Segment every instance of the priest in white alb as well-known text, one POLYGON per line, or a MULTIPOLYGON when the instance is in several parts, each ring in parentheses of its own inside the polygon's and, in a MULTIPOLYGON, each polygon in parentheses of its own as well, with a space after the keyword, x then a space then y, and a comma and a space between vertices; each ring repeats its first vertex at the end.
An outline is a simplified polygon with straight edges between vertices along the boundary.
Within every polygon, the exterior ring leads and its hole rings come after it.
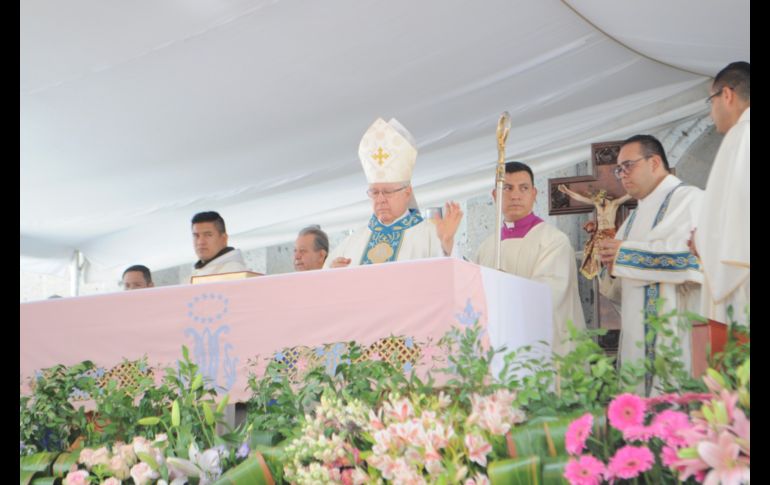
MULTIPOLYGON (((599 242, 600 256, 608 271, 603 272, 600 283, 601 292, 616 301, 619 292, 622 306, 621 338, 619 355, 621 364, 638 362, 644 359, 654 362, 656 345, 663 337, 657 334, 651 342, 645 342, 645 335, 651 330, 644 319, 675 310, 680 314, 686 311, 697 312, 699 305, 700 288, 703 278, 697 259, 688 249, 688 239, 702 202, 703 190, 685 184, 670 172, 667 158, 661 142, 651 135, 636 135, 624 141, 618 154, 615 174, 628 194, 638 200, 638 206, 619 228, 615 239, 606 239, 599 242), (661 298, 663 302, 659 313, 656 305, 661 298)), ((691 362, 689 322, 679 322, 679 318, 669 322, 683 352, 682 359, 688 370, 691 362)), ((645 377, 645 394, 650 395, 653 387, 651 375, 645 377)))
POLYGON ((366 193, 372 201, 373 213, 367 225, 357 229, 334 249, 326 260, 325 269, 453 255, 454 247, 454 237, 462 216, 458 203, 450 202, 445 205, 443 218, 437 216, 430 221, 424 220, 419 211, 411 184, 412 173, 417 157, 416 143, 410 133, 394 118, 387 122, 378 118, 365 133, 359 145, 359 156, 369 185, 366 193))
MULTIPOLYGON (((571 321, 577 329, 585 329, 585 322, 578 290, 576 260, 574 251, 567 236, 555 227, 543 221, 532 212, 537 192, 530 167, 520 162, 506 162, 502 199, 504 225, 501 230, 501 263, 503 271, 548 285, 551 291, 553 310, 553 330, 552 351, 563 355, 569 350, 567 321, 571 321)), ((495 246, 498 236, 493 234, 483 241, 475 257, 475 263, 489 267, 495 268, 495 246)), ((496 189, 492 193, 494 199, 498 196, 496 189)))
POLYGON ((700 257, 705 277, 700 313, 707 317, 727 324, 732 323, 726 311, 731 306, 733 311, 732 320, 744 325, 749 322, 750 284, 750 64, 746 62, 734 62, 718 73, 712 85, 712 95, 708 98, 711 105, 711 116, 719 133, 726 133, 719 149, 708 179, 703 205, 694 236, 697 252, 700 257))

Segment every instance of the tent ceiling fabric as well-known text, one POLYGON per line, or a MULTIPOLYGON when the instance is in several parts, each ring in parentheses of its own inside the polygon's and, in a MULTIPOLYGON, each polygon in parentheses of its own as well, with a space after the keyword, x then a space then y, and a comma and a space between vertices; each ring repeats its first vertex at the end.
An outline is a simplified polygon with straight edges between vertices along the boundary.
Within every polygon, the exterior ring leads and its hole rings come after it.
POLYGON ((505 0, 480 2, 337 0, 316 3, 293 0, 211 2, 199 0, 117 2, 90 0, 26 0, 21 3, 21 270, 61 274, 73 249, 82 250, 94 275, 113 275, 130 264, 141 263, 157 269, 193 261, 188 222, 195 211, 218 210, 225 218, 233 245, 246 249, 293 239, 299 227, 316 222, 331 231, 359 225, 368 215, 364 176, 356 155, 360 137, 376 117, 397 117, 416 137, 420 149, 413 178, 418 200, 423 206, 489 191, 496 158, 495 128, 499 114, 508 109, 513 119, 506 153, 542 171, 566 166, 587 158, 590 142, 657 130, 705 112, 708 77, 732 60, 749 60, 748 0, 735 3, 694 0, 645 2, 646 15, 624 2, 505 0))

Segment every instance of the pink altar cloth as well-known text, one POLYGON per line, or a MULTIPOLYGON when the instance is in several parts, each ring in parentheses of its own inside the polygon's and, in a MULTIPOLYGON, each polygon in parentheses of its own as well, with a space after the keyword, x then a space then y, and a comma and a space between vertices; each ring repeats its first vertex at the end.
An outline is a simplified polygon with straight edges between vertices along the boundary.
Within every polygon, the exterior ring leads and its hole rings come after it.
POLYGON ((217 385, 229 391, 231 402, 247 400, 249 395, 247 361, 259 355, 263 361, 282 349, 299 345, 311 347, 353 340, 365 346, 390 335, 408 336, 423 341, 430 338, 435 341, 454 325, 472 324, 475 317, 486 326, 488 312, 481 267, 451 258, 435 259, 331 270, 286 274, 206 284, 166 287, 20 304, 20 370, 23 383, 38 370, 58 364, 71 365, 90 359, 99 367, 109 369, 126 359, 133 360, 146 355, 151 366, 173 364, 181 355, 181 345, 187 345, 191 356, 217 385))

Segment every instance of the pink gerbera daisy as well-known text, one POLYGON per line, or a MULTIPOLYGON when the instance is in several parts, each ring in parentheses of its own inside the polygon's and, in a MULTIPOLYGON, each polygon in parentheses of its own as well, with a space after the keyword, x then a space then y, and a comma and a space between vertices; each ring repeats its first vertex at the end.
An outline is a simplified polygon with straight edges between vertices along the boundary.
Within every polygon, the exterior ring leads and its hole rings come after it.
POLYGON ((622 431, 631 426, 639 426, 643 425, 646 408, 646 404, 644 400, 638 396, 629 393, 625 393, 616 397, 610 404, 608 410, 608 417, 611 425, 617 429, 622 431))
POLYGON ((671 468, 676 468, 676 464, 679 460, 678 453, 677 449, 673 448, 669 446, 665 446, 662 448, 661 455, 662 461, 665 466, 671 468))
POLYGON ((657 426, 632 426, 634 425, 626 427, 623 431, 623 437, 627 442, 634 441, 638 441, 647 442, 659 434, 657 426))
POLYGON ((570 423, 565 437, 566 441, 566 448, 567 452, 573 455, 579 455, 583 450, 587 439, 591 432, 593 425, 593 416, 589 413, 586 414, 570 423))
POLYGON ((602 480, 602 476, 605 472, 605 467, 603 462, 590 455, 582 455, 579 460, 571 458, 565 468, 564 477, 569 481, 571 485, 596 485, 600 484, 602 480))
POLYGON ((655 430, 657 436, 665 441, 669 446, 676 447, 682 447, 687 445, 686 441, 679 433, 680 430, 689 429, 691 426, 688 415, 680 411, 666 410, 659 414, 653 419, 652 426, 655 430))
POLYGON ((636 477, 641 473, 651 469, 655 461, 655 459, 651 451, 646 447, 625 446, 617 451, 610 461, 608 468, 609 476, 614 477, 628 479, 636 477))

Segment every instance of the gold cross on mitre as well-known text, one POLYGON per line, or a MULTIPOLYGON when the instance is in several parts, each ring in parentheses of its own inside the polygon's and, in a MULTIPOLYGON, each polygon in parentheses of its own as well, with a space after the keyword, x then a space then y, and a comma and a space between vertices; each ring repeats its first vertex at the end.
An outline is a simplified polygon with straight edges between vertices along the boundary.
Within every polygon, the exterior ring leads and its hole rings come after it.
POLYGON ((382 147, 378 147, 378 151, 374 154, 373 153, 372 158, 376 160, 379 165, 382 166, 384 162, 385 159, 389 158, 389 154, 383 151, 382 147))

